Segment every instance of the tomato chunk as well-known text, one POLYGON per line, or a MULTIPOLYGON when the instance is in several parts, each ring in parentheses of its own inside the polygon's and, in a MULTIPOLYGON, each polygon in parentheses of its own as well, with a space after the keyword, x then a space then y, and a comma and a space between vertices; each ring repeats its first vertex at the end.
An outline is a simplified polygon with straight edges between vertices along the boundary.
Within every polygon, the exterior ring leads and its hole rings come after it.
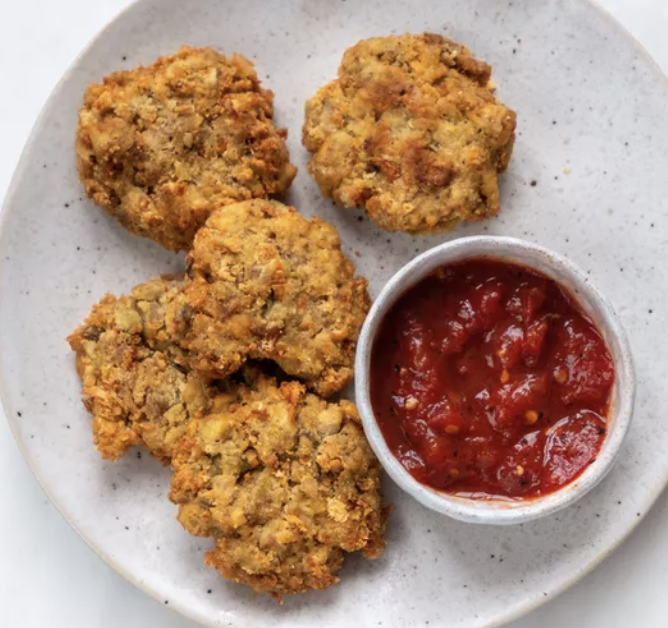
POLYGON ((469 334, 489 329, 503 308, 502 302, 504 293, 504 286, 496 281, 488 281, 474 287, 460 303, 458 317, 469 334))
POLYGON ((520 325, 513 321, 509 321, 508 323, 497 326, 494 333, 494 354, 495 362, 499 365, 500 369, 512 369, 517 365, 522 357, 524 341, 524 331, 520 325))
POLYGON ((533 426, 543 418, 544 414, 542 402, 548 389, 548 377, 543 374, 529 374, 520 380, 503 386, 498 389, 496 396, 496 413, 495 426, 501 433, 518 426, 533 426))
POLYGON ((595 402, 605 398, 609 393, 614 377, 614 370, 611 357, 601 337, 592 325, 583 319, 572 317, 564 320, 558 331, 553 374, 562 401, 566 404, 595 402))
POLYGON ((437 345, 438 350, 443 354, 456 354, 462 351, 469 336, 469 334, 463 324, 457 320, 449 320, 444 326, 442 339, 437 345))
POLYGON ((404 322, 405 326, 403 336, 401 340, 402 354, 401 366, 412 369, 418 372, 428 366, 429 356, 427 350, 430 340, 430 336, 428 326, 422 321, 413 316, 407 316, 404 322))
POLYGON ((540 279, 536 279, 529 283, 525 282, 517 287, 509 299, 506 307, 507 311, 521 321, 527 324, 532 322, 536 313, 542 306, 546 298, 546 282, 540 279))
POLYGON ((542 431, 534 431, 523 436, 514 446, 511 453, 499 467, 497 473, 497 478, 501 487, 505 489, 505 494, 513 496, 522 495, 536 489, 541 482, 543 452, 545 437, 542 431))
POLYGON ((522 347, 522 355, 527 366, 533 366, 537 365, 541 356, 549 327, 547 317, 539 320, 535 320, 528 326, 524 335, 522 347))
POLYGON ((585 467, 595 461, 597 454, 601 447, 606 433, 606 423, 604 418, 590 410, 584 410, 572 416, 563 418, 548 431, 544 454, 545 466, 545 482, 550 485, 559 486, 567 483, 579 475, 585 467))

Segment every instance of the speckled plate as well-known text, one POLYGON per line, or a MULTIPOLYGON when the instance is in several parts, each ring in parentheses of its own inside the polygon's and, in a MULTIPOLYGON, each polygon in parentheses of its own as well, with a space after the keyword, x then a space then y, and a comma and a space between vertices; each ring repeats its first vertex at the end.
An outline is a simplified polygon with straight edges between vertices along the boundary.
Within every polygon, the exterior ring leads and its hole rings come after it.
POLYGON ((639 46, 611 19, 583 0, 512 0, 413 0, 300 0, 293 2, 198 0, 143 0, 118 17, 82 55, 51 96, 23 155, 2 213, 0 240, 0 383, 4 407, 28 462, 61 512, 102 558, 149 594, 206 625, 245 628, 367 625, 472 628, 496 626, 548 600, 595 566, 621 542, 650 507, 668 479, 668 424, 664 421, 668 364, 665 304, 668 269, 659 254, 667 245, 668 83, 639 46), (202 564, 208 541, 190 538, 175 520, 175 509, 166 498, 169 472, 137 451, 117 464, 104 464, 91 445, 90 422, 79 400, 80 387, 65 337, 106 291, 122 292, 151 275, 181 267, 183 258, 129 234, 84 198, 75 171, 73 142, 76 114, 86 84, 116 69, 131 67, 175 50, 183 43, 215 46, 226 52, 238 51, 254 59, 266 85, 275 91, 279 122, 289 127, 291 153, 300 170, 289 199, 305 214, 322 216, 335 223, 375 295, 389 276, 416 254, 449 238, 485 233, 522 237, 559 251, 589 271, 620 314, 634 349, 638 381, 636 418, 617 465, 604 483, 574 507, 536 523, 507 528, 466 525, 429 511, 385 481, 386 496, 397 505, 389 524, 387 553, 375 562, 350 557, 337 587, 286 599, 283 607, 239 585, 227 583, 202 564), (334 75, 343 50, 361 38, 395 32, 426 30, 448 34, 493 64, 499 97, 519 112, 519 133, 514 157, 502 187, 503 210, 499 219, 428 239, 386 234, 356 212, 339 210, 321 196, 306 172, 306 153, 299 144, 304 100, 334 75))

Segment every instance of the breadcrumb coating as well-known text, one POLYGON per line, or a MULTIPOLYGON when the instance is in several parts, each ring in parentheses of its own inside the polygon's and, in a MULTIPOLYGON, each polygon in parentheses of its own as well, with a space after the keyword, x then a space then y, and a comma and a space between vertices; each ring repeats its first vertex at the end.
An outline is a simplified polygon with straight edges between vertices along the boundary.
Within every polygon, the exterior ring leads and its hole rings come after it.
POLYGON ((95 445, 105 459, 117 460, 132 446, 143 445, 154 455, 166 463, 170 460, 174 444, 183 434, 186 425, 191 419, 236 400, 233 389, 221 382, 213 384, 206 376, 178 368, 165 350, 157 349, 164 337, 164 306, 179 291, 183 279, 164 276, 149 281, 134 288, 131 294, 118 298, 108 294, 96 305, 85 321, 68 339, 76 357, 77 369, 83 384, 82 398, 86 407, 93 416, 92 425, 95 445))
POLYGON ((191 422, 173 457, 174 473, 170 497, 179 507, 179 521, 191 534, 215 538, 217 547, 206 555, 206 562, 226 578, 243 583, 258 591, 278 595, 325 588, 338 582, 337 572, 343 564, 344 553, 360 550, 369 558, 377 557, 384 548, 383 536, 387 512, 382 506, 379 490, 379 464, 366 441, 355 406, 349 402, 330 404, 305 391, 303 386, 293 381, 278 385, 273 379, 257 374, 248 386, 240 389, 241 402, 222 412, 214 413, 191 422))
POLYGON ((363 40, 345 52, 336 80, 322 87, 306 104, 303 144, 313 155, 308 168, 324 194, 347 207, 365 208, 372 219, 386 230, 413 233, 430 233, 450 229, 462 221, 481 220, 496 215, 499 210, 498 174, 505 170, 511 157, 515 134, 516 116, 513 111, 495 100, 490 83, 491 67, 475 59, 467 48, 439 35, 422 34, 371 38, 363 40))
POLYGON ((182 294, 168 307, 168 331, 181 347, 180 359, 190 368, 221 377, 237 370, 248 358, 273 360, 288 374, 303 380, 315 391, 324 396, 340 391, 351 379, 357 338, 370 304, 366 280, 355 276, 353 263, 342 253, 339 235, 333 226, 318 218, 307 220, 293 208, 274 201, 256 200, 232 205, 213 213, 196 236, 193 249, 188 256, 189 270, 182 294))
POLYGON ((100 84, 92 84, 86 91, 76 134, 76 150, 79 173, 88 196, 118 219, 130 232, 153 239, 171 250, 188 250, 194 235, 214 209, 241 200, 281 195, 288 189, 296 173, 285 144, 286 130, 273 127, 273 93, 262 89, 252 63, 240 55, 226 57, 213 49, 184 47, 176 54, 158 59, 153 65, 113 73, 100 84))

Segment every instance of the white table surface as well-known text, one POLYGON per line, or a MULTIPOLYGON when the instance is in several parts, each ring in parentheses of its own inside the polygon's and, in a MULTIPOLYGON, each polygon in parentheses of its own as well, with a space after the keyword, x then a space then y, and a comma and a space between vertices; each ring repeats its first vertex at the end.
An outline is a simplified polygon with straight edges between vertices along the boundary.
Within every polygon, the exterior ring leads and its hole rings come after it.
MULTIPOLYGON (((37 484, 19 452, 6 422, 0 419, 0 626, 10 628, 149 628, 197 628, 194 624, 147 597, 104 564, 63 520, 37 484)), ((120 10, 130 4, 130 0, 1 0, 0 9, 0 138, 3 148, 0 154, 0 198, 4 196, 22 148, 39 111, 56 82, 86 43, 120 10)), ((560 597, 513 624, 508 628, 563 628, 573 626, 588 628, 666 628, 668 624, 668 595, 663 575, 668 573, 668 494, 664 494, 628 541, 599 568, 560 597)), ((601 0, 601 4, 620 20, 668 73, 668 3, 664 0, 601 0)))

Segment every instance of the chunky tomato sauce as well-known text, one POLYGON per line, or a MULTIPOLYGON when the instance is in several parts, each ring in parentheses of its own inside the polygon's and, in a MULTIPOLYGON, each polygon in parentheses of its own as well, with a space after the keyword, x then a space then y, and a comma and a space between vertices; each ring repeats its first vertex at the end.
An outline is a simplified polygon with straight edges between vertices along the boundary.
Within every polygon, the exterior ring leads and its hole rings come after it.
POLYGON ((405 468, 420 482, 443 491, 483 499, 493 497, 530 498, 548 494, 573 481, 595 460, 604 440, 614 372, 611 356, 599 332, 577 304, 557 283, 520 266, 494 260, 480 259, 442 267, 403 295, 387 314, 374 345, 371 368, 371 392, 373 408, 386 442, 405 468))

